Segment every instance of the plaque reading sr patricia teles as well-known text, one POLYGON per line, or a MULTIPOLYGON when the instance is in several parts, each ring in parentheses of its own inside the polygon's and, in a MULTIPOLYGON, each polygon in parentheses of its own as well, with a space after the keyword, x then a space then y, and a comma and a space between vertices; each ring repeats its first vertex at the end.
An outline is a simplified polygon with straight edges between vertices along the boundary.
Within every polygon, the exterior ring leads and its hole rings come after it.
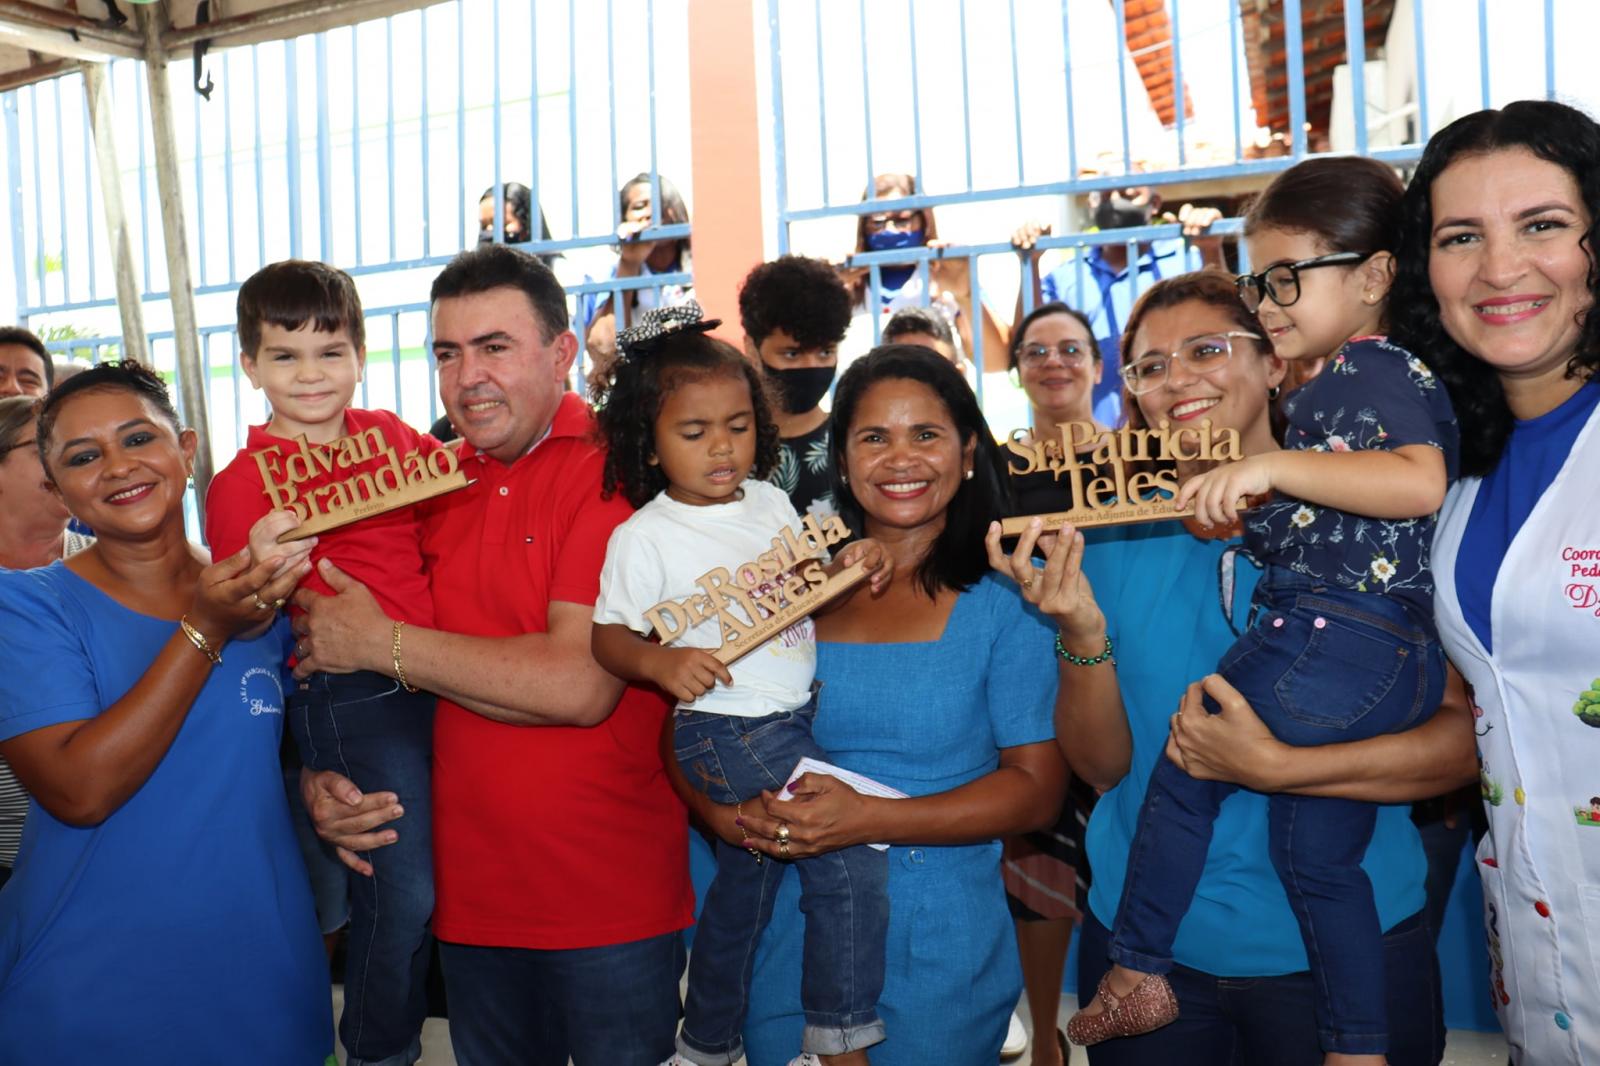
POLYGON ((1021 535, 1035 518, 1043 520, 1044 532, 1054 531, 1067 523, 1079 528, 1188 517, 1194 513, 1193 507, 1178 508, 1173 501, 1179 487, 1174 463, 1238 461, 1242 456, 1239 433, 1233 428, 1214 429, 1209 417, 1194 427, 1173 428, 1165 418, 1153 428, 1126 427, 1105 431, 1084 420, 1057 424, 1057 437, 1029 436, 1027 430, 1015 430, 1005 446, 1011 452, 1009 470, 1014 477, 1049 471, 1057 482, 1066 481, 1072 506, 1065 511, 1008 518, 1001 523, 1004 536, 1021 535))

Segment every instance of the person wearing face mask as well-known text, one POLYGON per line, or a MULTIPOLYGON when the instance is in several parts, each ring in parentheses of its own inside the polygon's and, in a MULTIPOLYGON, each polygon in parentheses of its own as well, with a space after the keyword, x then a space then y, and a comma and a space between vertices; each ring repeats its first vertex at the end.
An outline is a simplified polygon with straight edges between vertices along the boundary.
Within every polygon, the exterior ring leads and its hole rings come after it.
MULTIPOLYGON (((1161 216, 1162 199, 1158 191, 1145 185, 1088 193, 1087 200, 1095 229, 1102 232, 1181 221, 1187 240, 1166 240, 1140 243, 1138 263, 1130 270, 1125 242, 1092 246, 1082 257, 1082 267, 1072 258, 1050 269, 1040 269, 1043 252, 1035 246, 1038 239, 1051 233, 1051 225, 1032 221, 1016 230, 1011 239, 1019 254, 1032 260, 1033 306, 1059 301, 1086 313, 1103 356, 1113 366, 1118 364, 1122 331, 1137 296, 1156 281, 1205 266, 1225 268, 1220 238, 1203 238, 1206 229, 1223 216, 1214 208, 1184 204, 1173 218, 1161 216)), ((1094 418, 1116 428, 1123 420, 1121 392, 1116 375, 1103 375, 1093 392, 1094 418)), ((1020 293, 1014 321, 1020 323, 1023 314, 1020 293)))
POLYGON ((740 315, 746 356, 760 364, 777 387, 772 391, 779 407, 780 456, 770 479, 788 494, 797 512, 823 518, 836 512, 830 484, 828 413, 820 406, 836 376, 839 345, 850 321, 850 294, 830 264, 822 260, 790 255, 755 267, 745 278, 740 289, 740 315))
MULTIPOLYGON (((940 303, 951 309, 962 352, 975 353, 973 326, 975 313, 981 310, 982 352, 986 370, 1005 371, 1007 338, 992 315, 975 296, 969 261, 964 257, 930 260, 926 286, 916 263, 880 266, 876 307, 870 306, 874 301, 869 267, 845 265, 838 269, 852 297, 852 315, 848 331, 840 347, 841 369, 879 343, 883 328, 894 314, 904 308, 940 303)), ((932 209, 877 211, 858 215, 856 253, 945 246, 948 242, 940 240, 932 209)), ((870 198, 881 199, 912 196, 919 192, 915 178, 908 174, 883 174, 876 177, 870 198)))

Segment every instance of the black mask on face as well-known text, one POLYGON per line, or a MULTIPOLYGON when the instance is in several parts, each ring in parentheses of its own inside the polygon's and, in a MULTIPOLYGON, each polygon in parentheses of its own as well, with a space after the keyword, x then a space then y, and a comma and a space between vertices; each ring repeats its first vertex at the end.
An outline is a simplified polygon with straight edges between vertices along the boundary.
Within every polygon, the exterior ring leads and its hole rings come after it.
POLYGON ((766 371, 779 385, 777 399, 785 413, 792 414, 802 414, 816 407, 832 383, 837 371, 837 366, 801 367, 778 369, 769 366, 766 371))
POLYGON ((1150 224, 1153 213, 1151 200, 1146 199, 1143 205, 1126 198, 1119 192, 1112 191, 1103 193, 1094 213, 1095 225, 1101 230, 1136 227, 1150 224))

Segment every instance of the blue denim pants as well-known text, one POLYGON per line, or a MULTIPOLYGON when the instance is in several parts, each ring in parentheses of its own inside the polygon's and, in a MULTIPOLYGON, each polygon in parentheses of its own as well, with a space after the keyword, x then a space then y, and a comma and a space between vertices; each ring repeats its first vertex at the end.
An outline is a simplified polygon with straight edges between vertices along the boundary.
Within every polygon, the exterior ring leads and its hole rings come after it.
MULTIPOLYGON (((1324 1059, 1314 1007, 1317 995, 1312 975, 1305 971, 1284 975, 1224 977, 1176 964, 1167 975, 1183 1009, 1177 1022, 1141 1036, 1109 1040, 1088 1048, 1090 1066, 1322 1066, 1324 1059)), ((1390 1020, 1387 1059, 1391 1066, 1439 1066, 1446 1046, 1439 968, 1433 947, 1433 935, 1421 913, 1397 925, 1381 938, 1381 961, 1367 979, 1383 995, 1390 1020)), ((1077 988, 1094 989, 1108 968, 1107 953, 1111 933, 1089 913, 1082 924, 1077 988)))
MULTIPOLYGON (((860 845, 789 863, 758 860, 742 848, 716 842, 717 873, 706 894, 691 953, 684 1025, 678 1039, 679 1053, 702 1066, 731 1066, 743 1055, 742 1036, 756 946, 771 917, 778 888, 790 864, 800 875, 805 926, 800 1002, 806 1017, 801 1049, 815 1054, 838 1054, 872 1046, 886 1036, 876 1005, 884 984, 888 865, 885 853, 860 845)), ((780 790, 801 757, 826 758, 812 738, 816 696, 796 710, 752 718, 679 710, 673 723, 676 758, 690 782, 718 803, 731 804, 758 798, 762 789, 780 790)))
POLYGON ((683 938, 678 931, 642 940, 594 947, 556 950, 489 947, 439 941, 449 1009, 452 1047, 458 1066, 584 1066, 656 1066, 671 1056, 680 1011, 678 989, 684 966, 683 938))
MULTIPOLYGON (((1442 697, 1446 662, 1430 621, 1396 598, 1329 587, 1277 567, 1270 567, 1257 587, 1251 625, 1224 657, 1218 671, 1242 693, 1277 739, 1299 747, 1363 739, 1407 729, 1435 711, 1442 697)), ((1373 976, 1382 972, 1382 937, 1370 883, 1360 865, 1375 826, 1376 805, 1351 800, 1278 794, 1269 799, 1269 853, 1299 923, 1311 966, 1319 1034, 1325 1051, 1374 1055, 1386 1050, 1385 989, 1373 976)), ((1201 876, 1219 806, 1239 786, 1193 779, 1163 756, 1152 773, 1128 860, 1127 876, 1109 949, 1112 961, 1145 972, 1170 972, 1172 943, 1201 876)))
POLYGON ((366 792, 393 791, 406 813, 392 825, 398 833, 397 843, 362 854, 375 868, 372 878, 348 873, 350 919, 344 1006, 338 1032, 352 1066, 410 1066, 420 1058, 420 1031, 427 1014, 426 979, 432 944, 430 925, 434 902, 431 845, 431 756, 434 695, 406 692, 395 680, 371 671, 340 675, 317 672, 298 684, 289 697, 287 718, 305 765, 313 770, 335 770, 366 792))

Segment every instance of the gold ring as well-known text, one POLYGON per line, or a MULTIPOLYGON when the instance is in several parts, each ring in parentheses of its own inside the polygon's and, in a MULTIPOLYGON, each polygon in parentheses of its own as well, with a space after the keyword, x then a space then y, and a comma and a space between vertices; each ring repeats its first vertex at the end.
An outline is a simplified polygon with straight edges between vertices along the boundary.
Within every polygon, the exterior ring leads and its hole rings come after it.
POLYGON ((786 823, 780 823, 775 835, 775 837, 781 847, 786 847, 790 839, 790 830, 786 823))
POLYGON ((778 843, 780 856, 787 858, 789 854, 789 845, 786 839, 778 843))
POLYGON ((1030 576, 1024 579, 1021 583, 1021 587, 1025 590, 1030 590, 1034 584, 1034 578, 1030 576))
POLYGON ((273 602, 272 607, 275 609, 282 609, 287 601, 283 598, 278 598, 273 602))
POLYGON ((253 593, 252 596, 254 600, 255 606, 258 610, 267 611, 273 609, 272 605, 262 601, 258 593, 253 593))

